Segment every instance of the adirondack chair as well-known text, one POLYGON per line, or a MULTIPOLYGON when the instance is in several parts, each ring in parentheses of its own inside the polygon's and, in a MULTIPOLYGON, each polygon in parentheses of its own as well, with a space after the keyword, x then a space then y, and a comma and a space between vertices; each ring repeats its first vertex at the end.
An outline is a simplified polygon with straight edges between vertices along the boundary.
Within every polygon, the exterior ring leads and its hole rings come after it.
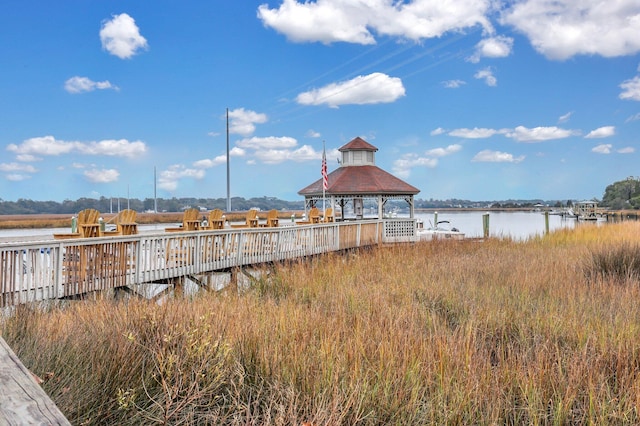
POLYGON ((309 211, 309 222, 313 224, 320 223, 320 213, 318 208, 314 207, 309 211))
POLYGON ((76 230, 75 232, 60 234, 54 234, 54 238, 58 239, 81 238, 102 236, 99 220, 100 215, 99 211, 92 209, 86 209, 79 212, 76 221, 76 230))
POLYGON ((273 209, 268 212, 265 226, 268 227, 278 227, 279 221, 278 215, 278 211, 275 209, 273 209))
POLYGON ((222 210, 218 209, 214 209, 209 213, 207 221, 207 225, 206 229, 212 230, 213 229, 223 229, 225 220, 222 210))
POLYGON ((126 209, 119 212, 115 219, 116 230, 112 231, 103 231, 103 236, 126 235, 133 235, 137 234, 137 225, 136 220, 137 216, 137 212, 130 209, 126 209))
POLYGON ((324 222, 326 223, 330 223, 334 222, 335 219, 334 218, 333 209, 331 208, 327 208, 325 211, 324 218, 324 222))
POLYGON ((197 208, 191 208, 184 211, 182 221, 182 226, 178 227, 165 228, 166 231, 171 232, 191 231, 200 229, 200 222, 199 218, 200 212, 197 208))
POLYGON ((258 227, 258 221, 257 210, 253 209, 250 209, 247 213, 245 219, 245 224, 239 225, 232 225, 233 228, 253 228, 258 227))
POLYGON ((94 209, 86 209, 79 212, 77 220, 78 233, 84 238, 93 237, 97 237, 102 236, 102 232, 100 226, 99 220, 100 216, 100 212, 94 209))

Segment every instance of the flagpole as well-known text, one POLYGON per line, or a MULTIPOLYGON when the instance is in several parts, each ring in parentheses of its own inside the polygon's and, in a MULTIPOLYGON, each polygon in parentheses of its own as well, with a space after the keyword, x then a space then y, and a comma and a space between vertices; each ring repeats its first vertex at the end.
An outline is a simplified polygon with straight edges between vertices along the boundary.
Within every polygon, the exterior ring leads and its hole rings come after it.
POLYGON ((323 147, 322 168, 323 190, 323 215, 324 217, 326 211, 325 206, 325 197, 326 199, 325 193, 327 185, 327 172, 326 157, 325 142, 323 139, 323 147))

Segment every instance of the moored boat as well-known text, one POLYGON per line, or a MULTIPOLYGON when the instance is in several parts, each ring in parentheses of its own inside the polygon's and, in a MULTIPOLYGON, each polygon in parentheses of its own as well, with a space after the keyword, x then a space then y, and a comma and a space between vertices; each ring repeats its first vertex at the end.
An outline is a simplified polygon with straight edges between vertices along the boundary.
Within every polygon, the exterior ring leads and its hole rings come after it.
POLYGON ((436 222, 435 226, 431 225, 428 229, 424 227, 424 222, 418 219, 417 224, 417 236, 420 241, 429 241, 437 239, 447 239, 462 240, 466 235, 458 229, 452 226, 449 221, 445 220, 436 222))

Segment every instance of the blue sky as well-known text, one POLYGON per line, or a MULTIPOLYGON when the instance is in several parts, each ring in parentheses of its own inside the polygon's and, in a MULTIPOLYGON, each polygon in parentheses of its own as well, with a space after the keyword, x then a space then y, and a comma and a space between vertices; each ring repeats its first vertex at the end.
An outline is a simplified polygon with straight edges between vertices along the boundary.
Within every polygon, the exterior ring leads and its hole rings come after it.
POLYGON ((487 200, 520 199, 588 199, 602 196, 608 184, 638 174, 640 134, 640 3, 636 0, 523 0, 519 1, 463 0, 169 1, 137 2, 113 0, 71 1, 24 0, 3 4, 0 22, 0 199, 64 200, 85 197, 113 197, 152 198, 155 167, 159 197, 226 198, 226 113, 229 109, 231 196, 299 200, 298 191, 320 177, 322 149, 325 140, 329 172, 338 167, 338 148, 358 135, 377 147, 376 164, 420 189, 419 198, 487 200))

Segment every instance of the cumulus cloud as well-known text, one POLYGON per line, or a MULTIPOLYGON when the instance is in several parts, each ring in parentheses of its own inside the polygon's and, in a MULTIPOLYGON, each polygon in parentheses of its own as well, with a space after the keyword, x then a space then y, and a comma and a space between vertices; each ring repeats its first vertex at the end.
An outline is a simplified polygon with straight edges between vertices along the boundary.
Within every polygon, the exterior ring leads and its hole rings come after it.
POLYGON ((111 20, 104 21, 99 34, 103 49, 116 56, 122 59, 127 59, 137 54, 140 50, 148 48, 147 40, 141 35, 134 19, 126 13, 118 15, 114 15, 111 20))
POLYGON ((564 129, 553 126, 551 127, 543 127, 527 128, 523 126, 518 126, 512 131, 507 132, 506 136, 520 142, 540 142, 550 140, 567 138, 567 137, 579 135, 578 131, 564 129))
POLYGON ((167 170, 161 171, 158 177, 158 187, 168 191, 175 191, 178 187, 179 181, 183 179, 188 178, 199 180, 205 178, 206 172, 201 168, 188 168, 180 164, 170 166, 167 170))
POLYGON ((474 78, 484 80, 486 85, 493 87, 497 86, 497 79, 493 74, 493 70, 492 72, 491 68, 487 67, 487 68, 478 71, 474 74, 474 78))
POLYGON ((266 114, 260 113, 242 108, 240 108, 229 111, 229 132, 233 134, 239 134, 243 136, 247 136, 255 132, 256 124, 262 124, 267 122, 268 118, 266 114))
MULTIPOLYGON (((227 159, 226 154, 217 156, 212 159, 204 159, 193 162, 193 167, 199 169, 206 169, 225 164, 227 159)), ((245 155, 245 150, 237 147, 235 147, 230 150, 229 155, 231 157, 241 157, 245 155)))
POLYGON ((612 144, 602 144, 592 148, 592 152, 600 154, 610 154, 611 152, 612 146, 613 148, 612 144))
POLYGON ((526 159, 524 155, 518 157, 514 157, 513 154, 498 151, 486 150, 482 150, 473 157, 471 161, 474 162, 498 162, 519 163, 526 159))
POLYGON ((475 139, 488 138, 496 134, 503 134, 509 132, 506 130, 498 130, 486 128, 475 128, 471 129, 465 128, 461 128, 459 129, 455 129, 448 133, 450 136, 459 137, 470 139, 475 139))
POLYGON ((496 36, 481 40, 476 46, 475 52, 468 60, 473 63, 479 62, 482 57, 495 58, 501 58, 509 56, 511 54, 513 45, 513 38, 502 36, 496 36))
POLYGON ((113 156, 119 157, 134 158, 139 156, 145 153, 147 149, 146 144, 140 141, 135 141, 131 142, 125 139, 115 140, 107 140, 87 142, 57 140, 52 136, 48 136, 32 138, 25 140, 21 145, 13 144, 8 144, 7 150, 14 153, 19 156, 31 156, 30 158, 36 159, 40 156, 56 156, 65 154, 78 153, 88 155, 113 156))
POLYGON ((405 95, 405 89, 401 79, 381 73, 374 73, 364 76, 358 76, 351 80, 330 84, 322 88, 313 90, 299 94, 296 99, 297 102, 304 105, 320 105, 325 104, 333 108, 343 105, 356 104, 356 105, 386 103, 392 102, 405 95))
POLYGON ((446 133, 446 130, 442 128, 439 127, 430 132, 430 135, 435 136, 440 135, 446 133))
MULTIPOLYGON (((308 145, 304 145, 294 150, 286 149, 262 149, 255 152, 255 157, 259 159, 262 162, 268 164, 277 164, 286 161, 302 162, 312 160, 318 160, 321 156, 321 152, 308 145)), ((332 151, 334 154, 328 152, 327 157, 332 158, 336 151, 332 151)))
POLYGON ((297 145, 297 139, 290 137, 251 137, 236 142, 236 145, 241 148, 248 149, 286 149, 294 147, 297 145))
POLYGON ((19 163, 11 162, 13 163, 0 163, 0 172, 9 173, 21 172, 24 173, 34 173, 38 171, 32 165, 19 163))
POLYGON ((344 42, 362 44, 372 44, 376 43, 373 31, 377 34, 415 40, 438 37, 449 31, 458 31, 480 25, 489 33, 494 30, 485 15, 490 11, 491 2, 487 0, 456 0, 452 2, 435 2, 428 0, 412 0, 400 2, 388 0, 370 1, 318 0, 314 2, 308 1, 284 0, 278 8, 271 9, 266 3, 258 7, 258 16, 265 25, 283 34, 290 40, 296 42, 321 42, 327 44, 338 42, 344 42))
POLYGON ((635 152, 635 148, 631 147, 626 147, 617 150, 617 153, 624 154, 630 154, 635 152))
POLYGON ((30 175, 12 173, 5 176, 7 180, 15 182, 26 180, 31 178, 31 175, 30 175))
POLYGON ((453 89, 458 88, 465 84, 466 84, 466 82, 462 80, 449 80, 447 81, 443 81, 442 83, 445 88, 451 88, 453 89))
POLYGON ((611 57, 635 54, 640 51, 640 4, 635 0, 604 1, 596 0, 526 0, 514 3, 511 8, 503 11, 501 23, 510 25, 526 35, 535 49, 542 54, 551 59, 563 60, 579 54, 596 55, 611 57))
POLYGON ((394 175, 404 179, 409 177, 413 168, 420 167, 435 168, 438 164, 439 158, 456 153, 462 149, 461 145, 455 144, 443 148, 441 147, 435 148, 428 150, 422 155, 414 153, 409 153, 394 161, 392 168, 394 175))
POLYGON ((68 79, 65 83, 65 90, 70 93, 75 94, 94 91, 95 89, 102 90, 109 89, 118 90, 118 87, 113 85, 108 81, 96 82, 86 77, 75 76, 68 79))
POLYGON ((117 181, 120 174, 117 170, 113 169, 92 169, 86 170, 83 173, 87 180, 93 183, 108 183, 117 181))
POLYGON ((311 129, 306 132, 305 136, 311 138, 317 138, 321 137, 321 134, 319 132, 315 131, 312 129, 311 129))
POLYGON ((615 126, 605 126, 594 130, 588 133, 585 137, 586 138, 601 138, 610 137, 615 135, 615 126))
POLYGON ((625 81, 619 86, 624 90, 620 93, 619 98, 625 100, 629 100, 640 101, 640 75, 633 78, 625 81))

